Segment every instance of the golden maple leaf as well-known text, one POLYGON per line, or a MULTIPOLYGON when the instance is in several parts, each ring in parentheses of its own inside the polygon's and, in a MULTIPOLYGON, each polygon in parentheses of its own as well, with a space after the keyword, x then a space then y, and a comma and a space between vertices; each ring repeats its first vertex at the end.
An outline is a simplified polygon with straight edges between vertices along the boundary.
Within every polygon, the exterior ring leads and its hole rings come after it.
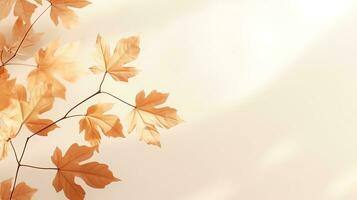
POLYGON ((85 140, 89 142, 92 146, 96 146, 100 143, 101 137, 98 129, 102 129, 103 134, 109 137, 124 137, 122 130, 122 126, 118 117, 114 115, 104 114, 106 112, 110 110, 113 106, 113 104, 105 103, 100 104, 96 104, 88 108, 86 115, 83 119, 81 119, 79 123, 80 125, 80 132, 85 131, 85 140))
MULTIPOLYGON (((32 188, 25 183, 26 182, 22 182, 18 184, 17 184, 15 188, 11 199, 14 200, 31 200, 34 194, 37 190, 37 189, 32 188)), ((2 181, 0 184, 0 199, 2 200, 6 200, 10 199, 12 184, 12 179, 7 179, 9 180, 2 181)))
POLYGON ((34 88, 37 85, 43 83, 50 84, 52 87, 52 93, 55 97, 59 97, 65 99, 66 87, 56 78, 59 77, 70 82, 75 82, 83 73, 79 67, 77 61, 75 61, 75 56, 78 49, 79 43, 72 43, 59 50, 59 41, 57 40, 49 44, 50 45, 45 49, 41 49, 37 52, 36 56, 37 68, 31 72, 28 76, 28 84, 30 89, 34 88))
POLYGON ((144 90, 137 94, 136 99, 136 108, 130 113, 129 118, 129 133, 131 133, 135 128, 140 135, 140 140, 143 140, 147 143, 161 147, 160 139, 160 135, 158 131, 156 126, 168 129, 182 122, 180 118, 177 114, 177 110, 170 107, 166 107, 156 108, 156 106, 160 105, 166 102, 169 94, 160 93, 154 90, 146 98, 144 90))
POLYGON ((96 162, 92 162, 81 164, 80 163, 92 157, 96 147, 92 147, 80 146, 76 144, 71 145, 63 157, 60 148, 56 148, 53 154, 52 158, 52 162, 57 166, 58 170, 54 180, 53 181, 53 186, 57 192, 64 191, 65 195, 68 199, 79 200, 84 199, 85 193, 84 189, 79 185, 75 181, 75 177, 79 177, 89 186, 95 188, 103 188, 107 185, 113 182, 119 181, 108 168, 108 165, 103 164, 96 162))
POLYGON ((140 51, 139 44, 139 39, 136 37, 131 37, 122 39, 118 42, 113 54, 114 55, 110 55, 110 50, 109 46, 103 38, 98 34, 96 43, 97 49, 96 60, 98 64, 89 69, 95 74, 106 72, 110 74, 113 79, 117 81, 123 81, 127 82, 129 78, 133 77, 133 76, 137 75, 138 71, 135 67, 124 66, 128 63, 136 59, 140 51))
POLYGON ((72 28, 72 27, 78 23, 78 17, 70 8, 70 7, 75 8, 82 8, 90 4, 90 2, 86 0, 48 0, 51 4, 51 11, 50 15, 53 22, 57 25, 59 24, 59 19, 60 19, 64 27, 68 29, 72 28))

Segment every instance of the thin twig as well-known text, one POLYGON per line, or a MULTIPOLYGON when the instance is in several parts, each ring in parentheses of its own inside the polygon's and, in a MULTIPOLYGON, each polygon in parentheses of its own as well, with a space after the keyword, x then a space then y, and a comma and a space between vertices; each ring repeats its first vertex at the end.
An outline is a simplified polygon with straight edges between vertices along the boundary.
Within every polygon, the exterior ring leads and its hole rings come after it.
POLYGON ((9 65, 7 66, 12 65, 18 65, 32 67, 37 67, 37 65, 30 64, 20 63, 8 63, 5 65, 9 65))
POLYGON ((15 148, 11 139, 9 141, 10 143, 15 156, 15 158, 18 164, 19 164, 19 161, 17 153, 15 148))
POLYGON ((44 167, 39 167, 30 165, 22 164, 21 163, 21 167, 25 167, 37 169, 44 170, 58 170, 58 168, 44 167))
POLYGON ((123 103, 124 103, 134 108, 135 108, 137 107, 129 103, 114 95, 110 93, 103 91, 100 93, 108 95, 122 102, 123 103))

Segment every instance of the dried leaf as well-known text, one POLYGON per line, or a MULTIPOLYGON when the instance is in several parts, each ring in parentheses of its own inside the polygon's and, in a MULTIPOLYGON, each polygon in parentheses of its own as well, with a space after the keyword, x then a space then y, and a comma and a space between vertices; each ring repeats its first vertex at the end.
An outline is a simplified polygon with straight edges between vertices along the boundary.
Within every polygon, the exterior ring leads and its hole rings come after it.
POLYGON ((136 99, 136 108, 130 113, 129 118, 129 133, 136 129, 140 136, 140 140, 144 140, 146 143, 158 146, 161 146, 160 139, 160 134, 159 134, 156 126, 168 129, 182 122, 180 118, 177 114, 177 110, 170 107, 166 107, 156 108, 156 106, 160 105, 166 102, 169 94, 160 93, 154 90, 146 98, 144 90, 137 94, 136 99))
POLYGON ((59 97, 65 99, 66 87, 56 78, 59 77, 70 82, 75 82, 83 73, 80 69, 78 64, 75 60, 75 56, 78 49, 79 43, 72 43, 59 50, 59 40, 53 42, 45 49, 40 49, 36 55, 37 69, 31 71, 28 77, 28 83, 30 89, 34 88, 37 84, 44 83, 52 85, 52 93, 55 97, 59 97))
POLYGON ((15 3, 14 10, 14 16, 16 16, 20 18, 26 22, 28 24, 30 24, 31 18, 37 7, 36 5, 32 3, 27 0, 1 0, 0 3, 0 20, 4 19, 4 18, 8 17, 13 6, 15 3))
POLYGON ((33 55, 33 48, 30 48, 36 45, 40 40, 42 35, 42 33, 34 33, 33 28, 29 30, 30 26, 30 24, 26 24, 21 18, 18 18, 15 22, 12 29, 12 37, 6 39, 4 35, 0 33, 0 45, 1 61, 2 63, 6 61, 14 55, 16 51, 20 44, 21 44, 21 46, 18 51, 17 53, 17 57, 15 58, 22 59, 26 59, 33 55), (24 37, 27 32, 27 37, 23 40, 24 37))
MULTIPOLYGON (((37 189, 32 188, 25 183, 26 182, 22 182, 18 184, 17 184, 14 190, 14 191, 13 195, 11 199, 14 200, 31 200, 34 194, 37 190, 37 189)), ((12 181, 11 178, 0 183, 0 194, 1 200, 6 200, 10 199, 12 185, 12 181)))
POLYGON ((13 99, 19 99, 24 94, 20 94, 26 89, 21 85, 19 84, 16 84, 16 80, 14 79, 10 79, 10 75, 9 75, 7 70, 3 67, 0 67, 0 112, 9 106, 10 106, 12 98, 13 99))
MULTIPOLYGON (((39 116, 44 113, 52 109, 54 101, 54 97, 51 92, 51 86, 46 86, 42 85, 38 85, 31 90, 31 94, 29 102, 20 101, 20 105, 22 113, 23 121, 31 132, 36 133, 42 129, 48 126, 54 122, 48 119, 40 119, 39 116)), ((43 136, 47 136, 49 132, 57 128, 58 128, 57 124, 47 128, 43 131, 37 134, 43 136)))
POLYGON ((82 8, 90 4, 90 2, 86 0, 49 0, 49 3, 50 1, 52 5, 51 7, 51 11, 50 15, 53 22, 57 25, 59 24, 59 19, 60 19, 64 27, 68 29, 72 28, 72 27, 78 23, 78 19, 77 15, 69 8, 82 8))
POLYGON ((31 17, 35 11, 35 9, 38 7, 34 4, 29 2, 30 1, 24 0, 17 0, 14 9, 14 15, 20 18, 24 21, 27 23, 25 24, 31 24, 31 17))
POLYGON ((136 68, 132 67, 126 66, 127 63, 131 62, 137 58, 140 51, 139 44, 139 39, 136 37, 131 37, 123 39, 118 42, 115 50, 112 56, 110 54, 110 49, 108 45, 104 39, 99 35, 98 35, 96 44, 97 48, 97 53, 96 57, 97 65, 90 68, 91 71, 95 74, 106 72, 108 72, 114 80, 119 81, 123 81, 128 82, 128 79, 137 75, 138 71, 136 68))
POLYGON ((84 164, 80 164, 80 162, 87 160, 92 157, 96 147, 92 147, 80 146, 75 143, 69 148, 63 157, 60 148, 56 148, 52 157, 52 162, 57 166, 58 170, 54 180, 53 181, 53 186, 57 192, 64 191, 65 195, 68 199, 79 200, 84 199, 85 193, 84 189, 79 185, 75 181, 75 177, 81 178, 85 183, 91 187, 96 188, 103 188, 107 185, 113 182, 120 181, 112 175, 114 174, 109 170, 107 165, 96 162, 91 162, 84 164))
POLYGON ((1 0, 0 3, 0 20, 1 20, 7 17, 9 14, 13 6, 16 1, 17 0, 1 0))
POLYGON ((122 126, 118 117, 114 115, 104 114, 106 112, 110 110, 114 104, 102 103, 100 104, 96 104, 88 108, 86 116, 79 121, 80 127, 80 132, 85 131, 85 140, 89 142, 93 146, 99 145, 101 138, 99 131, 99 128, 103 134, 109 137, 124 137, 122 130, 122 126))

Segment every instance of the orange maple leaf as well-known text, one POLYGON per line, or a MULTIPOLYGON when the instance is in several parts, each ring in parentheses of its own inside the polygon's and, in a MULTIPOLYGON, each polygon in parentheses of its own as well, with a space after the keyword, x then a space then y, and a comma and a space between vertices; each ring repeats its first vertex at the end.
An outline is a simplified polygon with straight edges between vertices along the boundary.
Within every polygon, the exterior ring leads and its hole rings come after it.
POLYGON ((97 146, 100 142, 101 136, 98 130, 100 128, 103 134, 109 137, 124 137, 122 130, 122 126, 118 117, 114 115, 104 114, 106 112, 110 110, 113 106, 113 104, 105 103, 96 104, 88 108, 86 115, 83 119, 81 119, 79 123, 80 125, 80 132, 85 131, 85 140, 89 142, 93 146, 97 146))
MULTIPOLYGON (((34 194, 37 190, 37 189, 32 188, 25 183, 24 182, 20 182, 22 183, 17 184, 15 188, 11 199, 14 200, 31 200, 34 194)), ((7 179, 9 180, 2 181, 0 184, 0 199, 3 200, 8 200, 10 199, 12 184, 12 179, 7 179)))
MULTIPOLYGON (((57 128, 57 125, 53 125, 38 133, 42 129, 54 123, 49 119, 40 119, 39 116, 44 113, 52 109, 53 108, 54 98, 51 91, 52 90, 50 85, 46 86, 42 85, 37 86, 31 90, 31 95, 28 102, 23 101, 26 99, 21 99, 20 104, 23 121, 26 125, 26 126, 31 132, 36 133, 41 136, 47 136, 49 132, 57 128)), ((26 98, 26 94, 21 95, 26 98)))
POLYGON ((56 78, 59 77, 70 82, 75 82, 83 73, 79 67, 75 57, 79 44, 77 43, 72 43, 59 50, 59 41, 57 40, 49 44, 50 45, 45 49, 41 49, 37 52, 36 56, 37 68, 31 72, 28 76, 28 84, 30 89, 34 88, 37 85, 42 83, 51 84, 52 88, 52 93, 55 97, 59 97, 65 99, 66 87, 56 78))
POLYGON ((13 99, 17 99, 21 96, 20 94, 25 88, 20 84, 16 84, 16 79, 10 79, 10 76, 8 72, 4 67, 0 67, 0 112, 9 106, 10 106, 12 98, 13 99))
POLYGON ((160 93, 154 90, 146 98, 144 90, 137 94, 136 99, 136 108, 130 113, 129 118, 129 133, 131 133, 135 128, 140 135, 140 140, 143 140, 147 143, 161 147, 160 139, 160 135, 156 127, 156 126, 168 129, 178 124, 183 121, 178 117, 176 109, 170 107, 166 107, 156 108, 156 106, 164 103, 167 99, 169 94, 160 93))
POLYGON ((35 33, 32 28, 29 31, 30 25, 31 24, 27 24, 20 18, 18 18, 15 22, 12 29, 12 35, 11 37, 6 39, 6 38, 1 32, 0 35, 0 46, 1 60, 0 58, 1 63, 5 62, 6 61, 13 56, 15 52, 21 43, 21 47, 19 49, 17 53, 17 58, 22 59, 26 59, 33 55, 33 48, 29 48, 32 47, 39 42, 42 35, 42 33, 35 33), (24 37, 27 32, 27 36, 23 41, 23 37, 24 37))
POLYGON ((75 8, 82 8, 90 4, 90 2, 86 0, 48 0, 51 4, 51 11, 50 15, 53 22, 57 25, 59 24, 59 19, 60 19, 64 27, 68 29, 72 28, 72 27, 78 23, 78 17, 70 8, 70 7, 75 8))
POLYGON ((99 35, 98 35, 96 43, 97 49, 96 60, 98 64, 89 69, 95 74, 106 72, 110 74, 113 79, 117 81, 123 81, 128 82, 128 79, 138 74, 138 70, 134 67, 124 66, 128 63, 133 61, 137 58, 140 51, 139 44, 139 39, 136 37, 131 37, 122 39, 118 42, 113 54, 114 55, 110 55, 110 49, 108 45, 104 39, 99 35))
POLYGON ((83 164, 80 164, 80 162, 87 160, 92 157, 96 147, 79 146, 76 142, 75 144, 71 145, 63 157, 60 148, 56 148, 53 154, 52 158, 52 162, 57 166, 58 170, 54 180, 53 181, 53 186, 57 192, 64 191, 65 195, 68 199, 76 200, 80 200, 84 199, 85 193, 84 189, 79 185, 75 181, 75 177, 79 177, 89 186, 95 188, 103 188, 107 185, 113 182, 119 181, 108 168, 108 165, 103 164, 96 162, 91 162, 83 164))
POLYGON ((15 3, 14 12, 14 16, 16 16, 20 18, 26 22, 26 23, 30 24, 31 18, 37 7, 36 5, 32 3, 27 0, 1 0, 0 3, 0 20, 4 19, 5 18, 9 15, 11 10, 15 3))

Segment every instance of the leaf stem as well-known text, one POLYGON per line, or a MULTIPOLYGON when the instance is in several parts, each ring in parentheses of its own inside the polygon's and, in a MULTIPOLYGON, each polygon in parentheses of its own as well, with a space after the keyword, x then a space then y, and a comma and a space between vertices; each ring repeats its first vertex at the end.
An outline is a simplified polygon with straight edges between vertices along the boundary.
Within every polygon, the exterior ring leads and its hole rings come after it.
POLYGON ((110 93, 103 91, 100 93, 108 95, 118 100, 127 105, 131 106, 131 107, 135 108, 137 107, 129 103, 114 95, 110 93))
POLYGON ((37 67, 37 65, 22 63, 8 63, 5 65, 9 65, 7 66, 12 65, 18 65, 32 67, 37 67))
POLYGON ((11 147, 14 153, 15 157, 15 158, 18 164, 19 164, 19 159, 15 148, 11 139, 9 141, 11 145, 11 147))
POLYGON ((98 91, 101 92, 102 90, 102 86, 105 80, 107 73, 107 71, 106 71, 103 76, 102 80, 100 84, 99 89, 98 91))
POLYGON ((35 169, 46 170, 58 170, 58 168, 44 167, 33 166, 33 165, 22 164, 19 166, 24 167, 26 167, 35 169))

